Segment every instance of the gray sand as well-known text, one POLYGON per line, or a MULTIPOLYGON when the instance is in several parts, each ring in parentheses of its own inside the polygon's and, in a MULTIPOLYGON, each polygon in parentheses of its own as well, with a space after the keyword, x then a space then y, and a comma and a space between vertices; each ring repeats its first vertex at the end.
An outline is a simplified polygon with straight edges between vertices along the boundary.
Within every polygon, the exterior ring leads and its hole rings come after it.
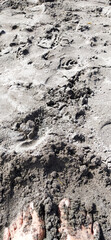
POLYGON ((4 227, 9 225, 20 210, 31 201, 34 201, 36 207, 39 211, 41 204, 45 209, 45 214, 46 238, 50 240, 55 238, 60 239, 60 236, 57 231, 58 225, 58 203, 64 197, 70 197, 72 206, 69 218, 71 223, 75 228, 79 228, 80 224, 80 210, 83 209, 93 214, 94 221, 99 221, 101 228, 101 235, 100 239, 110 240, 111 232, 111 179, 110 175, 111 163, 111 5, 110 1, 89 0, 85 1, 75 0, 65 1, 12 0, 8 1, 2 0, 0 3, 0 144, 0 181, 0 239, 2 240, 2 236, 4 227))

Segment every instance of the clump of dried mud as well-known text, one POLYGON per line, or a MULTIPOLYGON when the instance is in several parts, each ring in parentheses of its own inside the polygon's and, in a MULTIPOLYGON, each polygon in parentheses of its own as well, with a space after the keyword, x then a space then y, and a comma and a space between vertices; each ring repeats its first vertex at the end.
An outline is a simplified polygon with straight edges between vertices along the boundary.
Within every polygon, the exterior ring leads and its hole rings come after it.
POLYGON ((92 214, 94 221, 98 221, 101 227, 101 234, 100 239, 110 240, 111 230, 111 202, 110 147, 111 134, 110 131, 111 122, 110 117, 111 110, 110 103, 110 74, 111 68, 109 59, 110 39, 110 27, 109 23, 111 15, 110 6, 110 2, 88 1, 14 1, 1 1, 0 6, 1 15, 0 16, 1 27, 0 34, 1 40, 0 45, 0 59, 1 63, 0 76, 0 98, 1 104, 0 119, 0 140, 1 144, 0 153, 0 235, 0 240, 2 238, 4 227, 9 225, 21 209, 26 207, 32 200, 39 214, 44 216, 47 240, 52 240, 60 239, 58 228, 60 224, 58 206, 59 201, 66 196, 71 199, 71 206, 69 214, 69 222, 76 229, 80 228, 81 224, 85 221, 81 214, 83 211, 92 214))

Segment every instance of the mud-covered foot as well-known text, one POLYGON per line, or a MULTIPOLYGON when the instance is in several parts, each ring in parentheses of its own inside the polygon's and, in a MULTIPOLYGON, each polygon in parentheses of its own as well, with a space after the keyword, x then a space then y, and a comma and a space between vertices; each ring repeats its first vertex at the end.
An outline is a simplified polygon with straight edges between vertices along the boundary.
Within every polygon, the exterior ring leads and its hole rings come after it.
POLYGON ((17 216, 17 217, 10 226, 10 227, 5 229, 4 233, 3 240, 43 240, 45 235, 44 222, 38 216, 34 208, 33 203, 30 203, 30 205, 27 209, 17 216))
POLYGON ((64 198, 59 204, 60 218, 61 224, 61 228, 60 226, 59 231, 61 234, 61 240, 99 240, 100 238, 100 228, 98 222, 93 223, 92 220, 88 214, 86 217, 86 221, 90 223, 89 224, 80 228, 80 230, 74 231, 68 224, 68 214, 70 205, 70 201, 68 199, 64 198))

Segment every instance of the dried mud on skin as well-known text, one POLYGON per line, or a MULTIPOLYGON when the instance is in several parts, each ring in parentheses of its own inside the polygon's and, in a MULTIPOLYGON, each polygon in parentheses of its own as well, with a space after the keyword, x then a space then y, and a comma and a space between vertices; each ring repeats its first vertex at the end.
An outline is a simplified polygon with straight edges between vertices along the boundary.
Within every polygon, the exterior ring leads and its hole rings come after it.
POLYGON ((85 216, 89 213, 93 218, 93 222, 98 221, 101 228, 100 240, 110 240, 111 234, 111 180, 110 169, 111 165, 110 146, 111 135, 110 130, 111 124, 110 113, 111 115, 110 98, 110 51, 111 47, 110 40, 110 23, 111 15, 110 2, 98 1, 40 1, 14 1, 0 1, 0 39, 0 96, 1 105, 0 118, 0 205, 0 239, 2 240, 4 228, 9 225, 22 209, 27 207, 29 203, 33 201, 38 214, 43 217, 45 223, 46 239, 51 240, 61 239, 58 230, 60 226, 60 218, 58 208, 58 204, 63 197, 70 198, 71 204, 68 218, 71 226, 77 230, 86 221, 85 216), (81 214, 85 211, 85 215, 81 214))

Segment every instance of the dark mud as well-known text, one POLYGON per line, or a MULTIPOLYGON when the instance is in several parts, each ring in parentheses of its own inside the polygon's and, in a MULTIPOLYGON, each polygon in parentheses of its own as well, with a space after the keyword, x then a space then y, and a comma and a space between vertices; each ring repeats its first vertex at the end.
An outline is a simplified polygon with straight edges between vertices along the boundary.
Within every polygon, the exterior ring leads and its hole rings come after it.
POLYGON ((110 28, 109 26, 110 14, 109 2, 106 3, 95 0, 93 4, 91 1, 32 1, 1 1, 0 5, 1 15, 1 29, 0 33, 1 41, 1 50, 0 54, 1 60, 1 94, 5 98, 1 97, 1 106, 0 139, 1 147, 0 151, 1 155, 0 160, 0 239, 2 240, 2 235, 5 227, 9 226, 20 210, 25 208, 32 200, 39 214, 45 220, 46 236, 46 240, 53 240, 60 239, 60 234, 58 230, 60 223, 58 207, 59 202, 62 198, 66 197, 71 200, 71 205, 68 218, 70 223, 75 229, 79 229, 81 225, 85 223, 85 219, 86 213, 83 218, 82 212, 90 213, 94 221, 98 221, 101 228, 101 233, 100 240, 110 240, 111 232, 111 191, 110 156, 110 145, 111 135, 109 131, 110 123, 110 105, 105 104, 105 97, 110 95, 110 87, 107 83, 103 84, 105 78, 109 79, 109 72, 111 67, 108 61, 108 53, 110 45, 110 28), (4 23, 3 15, 8 13, 10 15, 7 24, 4 23), (107 134, 105 130, 105 127, 108 127, 107 134), (40 20, 35 19, 36 14, 40 20), (107 54, 107 59, 102 55, 107 54), (101 100, 96 101, 96 97, 101 100))

